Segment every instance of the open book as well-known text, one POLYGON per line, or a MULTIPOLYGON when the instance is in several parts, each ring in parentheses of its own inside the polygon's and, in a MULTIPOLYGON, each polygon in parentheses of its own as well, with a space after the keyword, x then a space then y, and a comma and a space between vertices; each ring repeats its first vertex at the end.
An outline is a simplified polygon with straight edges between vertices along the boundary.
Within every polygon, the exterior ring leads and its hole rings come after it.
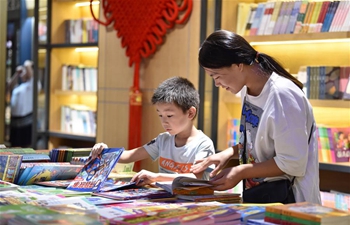
POLYGON ((157 182, 154 184, 158 187, 162 188, 172 194, 179 195, 210 195, 214 194, 214 190, 211 187, 213 186, 207 180, 203 180, 184 176, 180 176, 176 178, 171 182, 157 182))
POLYGON ((105 148, 100 155, 96 158, 92 160, 90 158, 79 173, 69 185, 66 189, 70 190, 86 192, 97 192, 103 187, 106 180, 107 180, 108 176, 118 161, 121 155, 125 148, 105 148))

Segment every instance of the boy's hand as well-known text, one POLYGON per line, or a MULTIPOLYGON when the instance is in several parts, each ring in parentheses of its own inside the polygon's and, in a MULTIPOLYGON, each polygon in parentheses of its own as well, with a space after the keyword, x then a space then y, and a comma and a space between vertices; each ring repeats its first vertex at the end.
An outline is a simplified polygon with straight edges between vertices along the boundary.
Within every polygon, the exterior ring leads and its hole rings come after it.
POLYGON ((143 186, 155 182, 158 176, 156 173, 151 172, 147 170, 141 170, 141 171, 134 175, 134 176, 131 180, 131 182, 135 182, 137 186, 143 186))
POLYGON ((108 148, 108 146, 104 143, 98 143, 94 145, 92 149, 91 155, 92 159, 94 159, 102 152, 104 148, 108 148))

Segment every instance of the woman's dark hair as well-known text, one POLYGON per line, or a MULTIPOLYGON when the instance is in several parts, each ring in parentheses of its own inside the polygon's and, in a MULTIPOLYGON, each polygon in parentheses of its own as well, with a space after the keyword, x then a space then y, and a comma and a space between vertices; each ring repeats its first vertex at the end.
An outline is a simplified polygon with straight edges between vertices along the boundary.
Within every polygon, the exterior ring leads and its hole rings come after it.
POLYGON ((303 84, 282 67, 280 63, 272 57, 266 54, 258 52, 247 42, 244 38, 237 34, 229 31, 223 30, 217 30, 207 37, 205 41, 203 42, 199 51, 199 62, 201 66, 207 68, 216 69, 225 67, 229 67, 233 64, 238 64, 242 63, 248 65, 250 65, 255 62, 259 64, 262 71, 269 74, 273 72, 290 80, 293 82, 301 89, 303 88, 303 84))

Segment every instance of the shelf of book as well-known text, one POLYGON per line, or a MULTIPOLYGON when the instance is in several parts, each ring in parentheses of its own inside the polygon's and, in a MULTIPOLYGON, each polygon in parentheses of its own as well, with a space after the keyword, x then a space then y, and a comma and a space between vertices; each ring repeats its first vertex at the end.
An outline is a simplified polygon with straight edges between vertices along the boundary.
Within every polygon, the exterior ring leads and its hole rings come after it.
POLYGON ((333 32, 311 33, 289 34, 267 35, 247 36, 243 37, 249 42, 253 42, 253 45, 259 45, 266 44, 272 42, 282 42, 279 44, 286 44, 283 42, 290 41, 311 41, 315 43, 319 41, 328 42, 333 42, 338 39, 341 40, 346 41, 346 40, 343 39, 349 39, 348 41, 350 41, 350 33, 349 31, 345 32, 333 32))
MULTIPOLYGON (((97 105, 97 74, 98 52, 98 24, 92 17, 89 5, 80 6, 77 1, 69 0, 65 1, 53 0, 47 16, 51 16, 51 24, 48 24, 48 34, 50 37, 47 43, 39 43, 39 47, 46 49, 48 53, 48 58, 50 65, 49 74, 50 78, 49 123, 48 129, 49 139, 48 149, 55 148, 60 146, 79 147, 89 147, 96 141, 96 122, 95 117, 97 105)), ((93 5, 92 9, 95 15, 99 15, 99 5, 93 5)))

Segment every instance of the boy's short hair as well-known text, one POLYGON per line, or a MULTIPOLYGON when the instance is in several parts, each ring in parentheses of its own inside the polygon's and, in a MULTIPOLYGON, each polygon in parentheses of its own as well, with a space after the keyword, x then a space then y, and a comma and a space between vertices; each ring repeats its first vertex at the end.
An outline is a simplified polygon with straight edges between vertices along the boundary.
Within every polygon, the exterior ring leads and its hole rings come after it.
POLYGON ((197 112, 198 112, 199 105, 200 101, 198 92, 195 88, 193 84, 187 79, 182 77, 171 77, 160 84, 155 91, 152 97, 152 104, 161 103, 173 103, 180 107, 184 113, 192 107, 195 107, 197 112))

